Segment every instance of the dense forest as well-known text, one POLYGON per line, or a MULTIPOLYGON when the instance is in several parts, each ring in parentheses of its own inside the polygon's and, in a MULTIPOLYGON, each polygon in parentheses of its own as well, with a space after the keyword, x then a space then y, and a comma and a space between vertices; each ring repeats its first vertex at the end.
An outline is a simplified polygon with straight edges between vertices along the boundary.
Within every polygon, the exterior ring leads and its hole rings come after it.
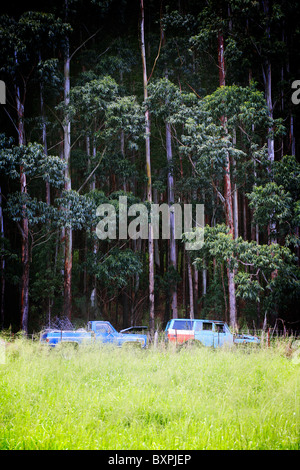
POLYGON ((300 91, 300 4, 281 0, 59 0, 45 1, 37 5, 31 2, 6 5, 0 19, 0 78, 5 84, 6 102, 0 105, 0 179, 1 271, 0 328, 33 332, 66 319, 75 326, 97 319, 108 320, 117 327, 146 324, 152 330, 163 327, 171 317, 224 319, 234 329, 260 329, 269 326, 285 331, 300 331, 299 227, 300 223, 300 91), (98 239, 96 228, 101 218, 96 209, 102 204, 111 204, 120 217, 120 197, 127 196, 128 206, 141 202, 149 211, 153 204, 204 206, 204 244, 190 251, 174 232, 174 214, 170 211, 170 237, 154 237, 152 221, 148 220, 148 236, 132 238, 119 232, 115 239, 98 239))

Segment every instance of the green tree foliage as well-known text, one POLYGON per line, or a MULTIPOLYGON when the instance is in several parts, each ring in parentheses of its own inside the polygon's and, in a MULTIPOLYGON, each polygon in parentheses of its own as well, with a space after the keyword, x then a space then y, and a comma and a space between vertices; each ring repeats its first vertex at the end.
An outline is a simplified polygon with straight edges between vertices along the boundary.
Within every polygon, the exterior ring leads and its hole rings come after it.
POLYGON ((149 322, 149 311, 155 327, 167 321, 171 315, 215 317, 229 321, 231 294, 235 289, 238 325, 262 327, 265 319, 274 325, 277 317, 298 328, 299 318, 294 307, 299 301, 299 230, 300 226, 299 111, 290 101, 290 83, 297 78, 299 60, 297 18, 300 8, 281 1, 194 1, 144 2, 143 60, 147 62, 147 77, 141 59, 140 4, 128 0, 71 2, 52 7, 40 4, 40 11, 5 12, 0 18, 0 79, 6 81, 7 106, 1 105, 0 170, 1 202, 1 282, 0 323, 19 329, 21 306, 14 293, 17 284, 23 292, 25 271, 29 296, 29 331, 39 329, 55 316, 64 317, 65 278, 64 250, 69 236, 69 257, 72 267, 68 275, 74 320, 82 323, 91 318, 103 318, 125 327, 136 322, 149 322), (119 239, 119 196, 128 197, 128 204, 144 203, 149 211, 151 203, 205 204, 205 243, 199 251, 187 252, 182 241, 155 240, 149 251, 148 240, 119 239), (96 233, 98 205, 110 203, 116 210, 117 240, 99 240, 96 233), (152 290, 153 270, 155 275, 155 303, 147 301, 152 290), (219 76, 221 52, 224 69, 222 87, 219 76), (232 205, 234 228, 229 216, 230 201, 232 205), (63 86, 70 77, 70 90, 63 86), (151 173, 144 163, 151 161, 151 173), (145 115, 149 132, 145 132, 145 115))
POLYGON ((268 299, 268 306, 272 305, 276 297, 279 297, 278 292, 281 284, 293 286, 299 292, 300 281, 295 268, 295 255, 287 248, 278 244, 272 245, 260 245, 253 241, 249 242, 239 238, 234 240, 229 234, 228 228, 223 225, 219 225, 213 228, 207 226, 205 229, 205 241, 203 247, 195 256, 195 263, 200 267, 204 258, 209 259, 214 259, 220 264, 225 263, 229 260, 232 269, 236 270, 237 274, 235 278, 237 285, 237 290, 236 295, 245 300, 260 302, 264 299, 268 299))

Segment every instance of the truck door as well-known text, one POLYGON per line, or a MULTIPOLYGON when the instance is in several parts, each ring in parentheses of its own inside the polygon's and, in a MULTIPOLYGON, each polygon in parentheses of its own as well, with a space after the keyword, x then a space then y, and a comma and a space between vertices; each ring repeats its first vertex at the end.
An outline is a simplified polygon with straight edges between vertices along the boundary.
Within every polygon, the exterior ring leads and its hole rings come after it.
POLYGON ((224 325, 223 323, 214 323, 214 347, 222 346, 224 343, 226 338, 226 334, 225 330, 224 325))
POLYGON ((113 332, 113 331, 110 325, 103 323, 102 325, 101 323, 96 325, 96 339, 106 343, 107 342, 113 342, 113 337, 114 339, 113 332))
POLYGON ((202 330, 199 340, 206 346, 214 346, 214 339, 213 322, 211 322, 203 321, 202 326, 202 330))

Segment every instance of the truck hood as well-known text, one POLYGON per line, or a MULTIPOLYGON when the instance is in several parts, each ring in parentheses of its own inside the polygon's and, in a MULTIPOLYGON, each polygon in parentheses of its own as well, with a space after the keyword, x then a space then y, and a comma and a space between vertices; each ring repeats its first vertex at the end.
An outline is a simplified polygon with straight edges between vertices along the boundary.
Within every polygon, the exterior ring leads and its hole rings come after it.
POLYGON ((234 336, 234 342, 237 343, 254 343, 258 344, 260 343, 260 339, 256 336, 254 336, 247 334, 238 334, 234 336))
POLYGON ((147 340, 147 336, 142 334, 134 334, 119 332, 123 335, 122 336, 133 340, 139 338, 137 339, 142 339, 146 341, 147 340))
POLYGON ((132 326, 134 327, 130 327, 125 329, 120 330, 120 333, 122 333, 132 330, 137 330, 148 329, 148 327, 146 326, 132 326))

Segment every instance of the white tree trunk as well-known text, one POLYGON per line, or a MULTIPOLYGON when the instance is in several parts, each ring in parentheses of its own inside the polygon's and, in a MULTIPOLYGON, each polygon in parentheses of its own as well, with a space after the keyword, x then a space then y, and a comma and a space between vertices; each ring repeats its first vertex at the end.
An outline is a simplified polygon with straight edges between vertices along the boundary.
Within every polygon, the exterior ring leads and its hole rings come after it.
MULTIPOLYGON (((172 147, 171 136, 171 125, 166 121, 166 147, 168 166, 168 203, 171 207, 174 203, 174 180, 172 167, 173 161, 172 147)), ((174 211, 170 211, 170 234, 169 253, 170 265, 177 271, 177 256, 176 251, 175 228, 175 215, 174 211)), ((175 285, 171 291, 171 302, 172 318, 178 318, 177 297, 177 289, 175 285)))
MULTIPOLYGON (((154 332, 154 256, 154 251, 153 228, 151 221, 149 222, 148 239, 149 261, 149 323, 150 331, 154 332)), ((145 128, 146 162, 147 184, 147 198, 150 204, 152 202, 152 193, 151 170, 150 141, 150 117, 149 110, 146 108, 145 115, 145 128)), ((141 22, 140 26, 141 38, 141 49, 143 73, 144 102, 148 97, 148 90, 147 86, 148 84, 146 62, 145 41, 144 22, 145 24, 144 13, 144 1, 140 0, 141 10, 141 22)))
MULTIPOLYGON (((64 315, 71 319, 72 313, 72 296, 71 287, 72 265, 72 228, 65 227, 65 248, 64 271, 64 315)), ((63 127, 64 137, 64 159, 66 164, 65 173, 65 191, 71 191, 71 171, 70 167, 71 147, 71 124, 68 115, 68 110, 64 117, 64 123, 63 127)), ((70 65, 69 48, 67 47, 66 55, 64 63, 64 98, 65 104, 67 107, 69 103, 70 85, 70 65)))

